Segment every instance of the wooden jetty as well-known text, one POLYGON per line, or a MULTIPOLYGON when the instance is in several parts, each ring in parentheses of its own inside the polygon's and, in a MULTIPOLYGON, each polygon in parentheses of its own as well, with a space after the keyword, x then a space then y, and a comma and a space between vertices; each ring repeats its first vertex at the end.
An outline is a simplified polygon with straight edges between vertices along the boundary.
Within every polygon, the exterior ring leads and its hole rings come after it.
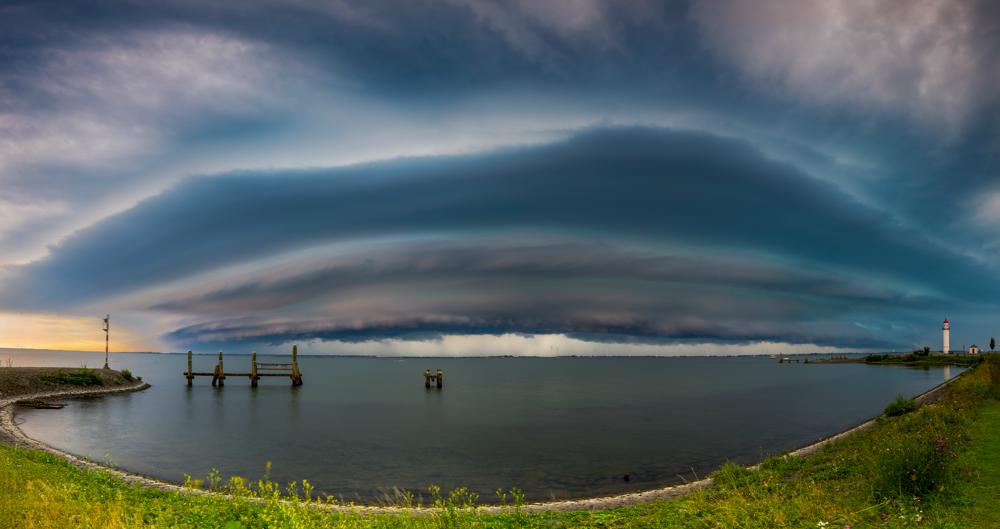
POLYGON ((303 382, 297 359, 297 344, 292 349, 291 363, 261 363, 257 361, 256 352, 251 353, 251 367, 250 372, 240 372, 228 373, 224 370, 223 353, 219 351, 217 363, 212 372, 197 372, 193 371, 192 350, 187 352, 187 369, 184 373, 189 387, 193 385, 194 378, 198 376, 212 376, 212 386, 223 387, 226 378, 230 376, 241 377, 249 377, 252 387, 257 387, 260 377, 290 377, 293 386, 301 386, 303 382))
POLYGON ((440 389, 443 387, 443 381, 444 377, 442 369, 437 369, 435 375, 429 370, 425 370, 424 374, 425 382, 425 388, 430 388, 432 380, 436 381, 436 387, 440 389))

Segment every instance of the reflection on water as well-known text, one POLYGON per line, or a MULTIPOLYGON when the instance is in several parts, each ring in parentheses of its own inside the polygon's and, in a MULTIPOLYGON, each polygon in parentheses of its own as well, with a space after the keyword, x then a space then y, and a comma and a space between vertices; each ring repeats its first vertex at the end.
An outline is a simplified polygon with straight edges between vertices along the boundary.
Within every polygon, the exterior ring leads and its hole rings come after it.
MULTIPOLYGON (((309 479, 323 492, 350 499, 371 499, 394 487, 423 490, 433 482, 446 488, 466 484, 488 499, 498 487, 521 487, 532 499, 612 493, 678 482, 680 476, 704 475, 727 459, 748 464, 763 455, 788 450, 841 430, 879 413, 897 394, 915 395, 961 372, 960 368, 909 369, 890 366, 783 364, 764 358, 723 358, 397 359, 302 357, 305 385, 293 389, 285 379, 268 379, 252 390, 247 380, 229 377, 224 388, 213 388, 202 378, 190 389, 181 375, 187 359, 179 355, 112 355, 112 367, 130 369, 154 386, 136 394, 72 401, 62 410, 23 410, 25 433, 76 454, 110 458, 127 470, 180 482, 185 472, 202 477, 214 466, 225 474, 259 478, 267 461, 273 461, 272 476, 278 480, 309 479), (445 388, 423 388, 423 369, 439 367, 445 371, 445 388)), ((101 365, 104 354, 15 352, 16 365, 101 365)), ((214 357, 196 357, 196 366, 212 366, 214 357)))

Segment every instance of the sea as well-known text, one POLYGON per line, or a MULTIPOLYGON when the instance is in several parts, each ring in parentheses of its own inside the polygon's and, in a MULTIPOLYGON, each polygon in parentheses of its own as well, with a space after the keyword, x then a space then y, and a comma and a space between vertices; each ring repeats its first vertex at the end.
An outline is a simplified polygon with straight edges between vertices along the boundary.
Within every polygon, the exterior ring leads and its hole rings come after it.
MULTIPOLYGON (((308 480, 318 492, 344 501, 380 502, 407 491, 420 498, 435 484, 446 491, 463 486, 479 494, 482 502, 495 501, 497 489, 522 491, 528 500, 590 497, 648 489, 703 478, 728 460, 744 465, 814 442, 879 414, 896 395, 914 396, 960 374, 960 367, 919 368, 854 364, 779 363, 770 357, 379 358, 299 355, 304 385, 294 388, 286 378, 265 379, 254 389, 246 378, 228 377, 224 388, 211 387, 209 378, 201 377, 186 387, 186 355, 157 353, 111 353, 111 368, 128 370, 152 385, 146 391, 96 398, 68 399, 63 410, 20 409, 15 417, 25 434, 68 452, 143 475, 176 482, 206 478, 214 469, 224 477, 264 478, 281 483, 308 480), (444 388, 424 388, 425 369, 444 371, 444 388)), ((1 350, 0 357, 18 366, 101 367, 105 354, 30 350, 1 350)), ((249 371, 249 355, 226 355, 226 371, 249 371)), ((215 355, 194 355, 195 371, 212 371, 215 355)), ((260 357, 259 362, 288 362, 289 356, 260 357)))

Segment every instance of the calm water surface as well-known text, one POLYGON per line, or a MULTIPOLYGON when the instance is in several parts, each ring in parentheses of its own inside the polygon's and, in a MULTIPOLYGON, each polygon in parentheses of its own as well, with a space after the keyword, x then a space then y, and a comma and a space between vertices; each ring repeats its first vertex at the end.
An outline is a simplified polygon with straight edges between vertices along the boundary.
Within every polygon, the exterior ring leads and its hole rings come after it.
MULTIPOLYGON (((897 394, 913 396, 961 372, 956 368, 917 369, 885 366, 783 364, 767 358, 564 358, 416 359, 301 357, 305 385, 293 389, 286 379, 265 379, 255 391, 246 379, 228 378, 225 389, 212 388, 208 378, 199 378, 192 389, 184 385, 185 356, 161 354, 113 354, 112 368, 127 368, 154 386, 145 392, 72 401, 62 410, 20 410, 21 428, 30 436, 64 450, 154 477, 181 482, 185 473, 203 478, 213 466, 227 476, 261 477, 266 461, 273 462, 272 479, 283 481, 307 479, 323 492, 350 500, 372 500, 395 488, 423 491, 431 483, 447 488, 465 484, 489 500, 497 488, 521 487, 531 499, 595 495, 642 489, 702 477, 727 459, 750 464, 765 455, 792 449, 846 428, 876 414, 897 394), (445 389, 424 390, 422 372, 428 368, 445 370, 445 389)), ((104 355, 87 353, 0 351, 13 356, 15 365, 101 366, 104 355)), ((249 356, 226 356, 226 370, 249 371, 249 356)), ((195 356, 195 370, 210 371, 215 357, 195 356)), ((278 357, 262 357, 263 362, 284 360, 278 357)))

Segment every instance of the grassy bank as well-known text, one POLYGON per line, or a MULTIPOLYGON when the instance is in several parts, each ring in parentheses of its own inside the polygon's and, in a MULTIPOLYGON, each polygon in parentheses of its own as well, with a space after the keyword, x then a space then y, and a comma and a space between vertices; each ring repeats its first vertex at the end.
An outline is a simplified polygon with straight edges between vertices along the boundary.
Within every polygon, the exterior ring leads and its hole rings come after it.
POLYGON ((903 365, 912 366, 937 366, 950 365, 970 367, 977 365, 983 362, 987 355, 940 355, 926 354, 918 352, 912 353, 900 354, 872 354, 868 355, 863 358, 864 363, 871 364, 903 365))
POLYGON ((756 472, 728 464, 714 474, 715 485, 682 498, 596 512, 486 514, 468 508, 476 499, 461 491, 429 500, 443 509, 431 515, 371 515, 323 512, 311 507, 325 500, 312 498, 307 482, 280 487, 265 480, 250 483, 237 478, 224 483, 213 477, 198 485, 225 489, 237 499, 189 496, 131 486, 104 474, 83 471, 47 454, 0 446, 0 527, 54 528, 73 527, 303 528, 308 527, 483 527, 595 527, 767 528, 920 527, 938 528, 997 527, 1000 472, 1000 360, 993 357, 950 386, 942 400, 897 417, 882 419, 874 429, 860 432, 807 458, 768 458, 756 472), (291 495, 304 500, 305 505, 281 501, 291 495))
POLYGON ((84 367, 73 368, 47 367, 0 367, 0 398, 13 397, 30 393, 88 389, 97 389, 114 387, 132 383, 138 380, 128 370, 118 371, 107 369, 95 369, 84 367))

